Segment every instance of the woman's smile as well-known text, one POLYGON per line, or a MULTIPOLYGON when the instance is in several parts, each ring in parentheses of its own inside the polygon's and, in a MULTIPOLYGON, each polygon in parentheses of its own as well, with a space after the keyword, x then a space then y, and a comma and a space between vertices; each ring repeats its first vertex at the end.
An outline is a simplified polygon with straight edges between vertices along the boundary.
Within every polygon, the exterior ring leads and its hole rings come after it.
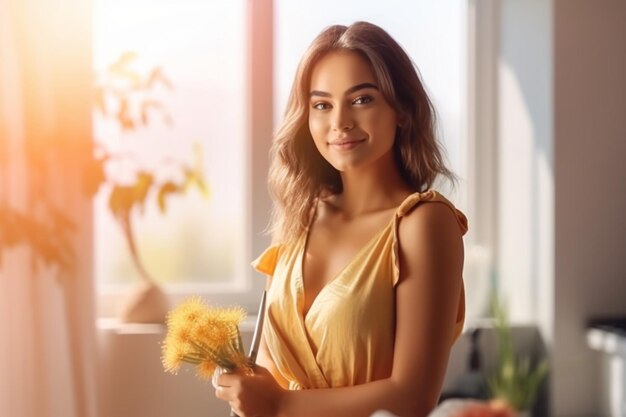
POLYGON ((366 142, 367 139, 365 138, 360 139, 360 138, 345 137, 334 140, 329 141, 328 144, 330 148, 340 151, 348 151, 354 149, 358 147, 362 144, 366 142))

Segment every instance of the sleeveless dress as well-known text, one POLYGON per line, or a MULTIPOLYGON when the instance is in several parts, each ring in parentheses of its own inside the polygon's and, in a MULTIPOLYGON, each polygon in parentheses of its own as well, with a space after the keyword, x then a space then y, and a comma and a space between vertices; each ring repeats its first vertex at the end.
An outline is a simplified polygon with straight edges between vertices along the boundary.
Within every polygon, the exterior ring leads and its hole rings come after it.
MULTIPOLYGON (((273 245, 266 250, 251 264, 256 270, 271 277, 267 298, 266 316, 263 333, 270 354, 279 372, 288 381, 290 389, 309 389, 352 386, 386 378, 391 375, 395 332, 395 287, 400 277, 397 240, 397 232, 400 219, 421 203, 432 202, 445 204, 453 211, 463 234, 467 233, 467 219, 452 203, 435 191, 411 194, 404 200, 389 223, 361 249, 354 259, 329 282, 318 294, 306 315, 303 315, 304 297, 302 267, 307 235, 290 244, 273 245)), ((453 343, 462 331, 465 314, 465 296, 462 288, 458 304, 453 343)))

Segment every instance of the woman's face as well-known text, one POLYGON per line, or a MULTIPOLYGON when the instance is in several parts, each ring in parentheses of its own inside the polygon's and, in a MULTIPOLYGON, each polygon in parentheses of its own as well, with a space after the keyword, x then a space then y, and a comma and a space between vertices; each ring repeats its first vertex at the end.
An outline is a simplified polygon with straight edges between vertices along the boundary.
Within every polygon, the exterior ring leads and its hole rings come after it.
POLYGON ((349 51, 333 51, 322 57, 314 66, 311 75, 309 110, 309 128, 317 148, 321 154, 332 166, 341 171, 364 167, 379 160, 384 156, 390 156, 394 141, 398 120, 396 112, 385 99, 378 86, 368 61, 357 53, 349 51))

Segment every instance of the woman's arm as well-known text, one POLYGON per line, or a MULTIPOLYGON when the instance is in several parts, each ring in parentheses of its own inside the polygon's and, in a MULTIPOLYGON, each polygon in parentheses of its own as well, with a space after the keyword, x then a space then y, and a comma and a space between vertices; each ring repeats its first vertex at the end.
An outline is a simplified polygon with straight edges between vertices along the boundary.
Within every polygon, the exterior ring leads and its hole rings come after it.
POLYGON ((454 335, 454 330, 462 287, 462 274, 464 254, 461 229, 452 210, 443 203, 429 203, 418 206, 400 225, 399 231, 401 280, 396 290, 397 310, 397 325, 392 378, 406 388, 406 408, 403 415, 425 415, 436 406, 445 374, 454 335))
POLYGON ((435 407, 443 381, 450 351, 462 282, 463 247, 462 235, 452 211, 443 204, 423 204, 404 217, 399 227, 401 277, 396 289, 396 334, 392 375, 387 379, 351 387, 312 390, 290 391, 281 390, 268 371, 261 367, 255 376, 222 375, 219 384, 225 386, 215 391, 218 397, 230 401, 240 416, 272 416, 299 417, 370 416, 375 410, 386 409, 400 416, 425 416, 435 407))

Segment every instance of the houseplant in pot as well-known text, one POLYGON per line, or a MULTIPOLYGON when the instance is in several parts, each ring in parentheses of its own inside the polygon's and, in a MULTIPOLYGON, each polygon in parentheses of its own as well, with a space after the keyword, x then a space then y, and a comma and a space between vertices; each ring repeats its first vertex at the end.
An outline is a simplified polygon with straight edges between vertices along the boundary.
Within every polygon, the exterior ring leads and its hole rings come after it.
POLYGON ((106 143, 115 145, 116 151, 111 153, 106 149, 105 142, 96 140, 96 150, 90 175, 90 193, 106 193, 109 212, 121 230, 139 281, 130 292, 119 314, 121 321, 139 323, 164 323, 168 308, 166 296, 142 260, 136 237, 135 219, 143 212, 146 205, 155 204, 162 215, 166 213, 167 201, 171 196, 180 195, 195 187, 206 197, 208 189, 203 177, 201 149, 197 143, 194 148, 195 164, 191 166, 182 163, 168 155, 162 155, 160 160, 149 165, 142 160, 143 146, 140 142, 133 146, 134 133, 147 128, 155 119, 168 125, 173 122, 164 104, 151 93, 158 88, 170 90, 174 87, 158 65, 144 73, 133 68, 138 54, 126 51, 101 74, 97 74, 95 85, 95 115, 101 123, 107 123, 117 128, 118 137, 106 143))
POLYGON ((534 405, 538 392, 548 373, 548 364, 545 359, 537 363, 529 356, 521 356, 516 353, 509 319, 505 309, 500 301, 494 296, 492 303, 492 310, 497 342, 497 360, 495 372, 488 377, 488 385, 492 397, 505 402, 517 411, 520 417, 530 417, 531 410, 534 405))

